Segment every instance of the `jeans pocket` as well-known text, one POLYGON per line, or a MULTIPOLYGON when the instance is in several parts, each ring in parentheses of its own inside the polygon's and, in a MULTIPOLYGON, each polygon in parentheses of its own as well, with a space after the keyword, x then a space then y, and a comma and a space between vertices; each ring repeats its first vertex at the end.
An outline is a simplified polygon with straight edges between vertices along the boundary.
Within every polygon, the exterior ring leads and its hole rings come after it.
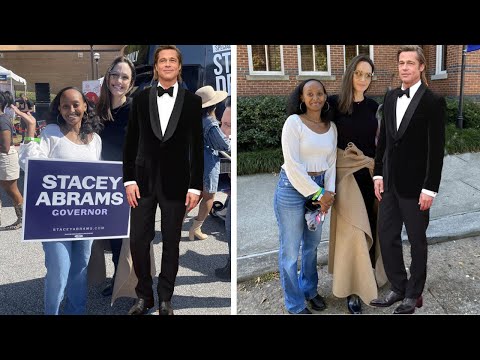
POLYGON ((293 188, 293 186, 290 181, 287 177, 286 175, 280 175, 280 177, 278 183, 278 187, 281 188, 293 188))

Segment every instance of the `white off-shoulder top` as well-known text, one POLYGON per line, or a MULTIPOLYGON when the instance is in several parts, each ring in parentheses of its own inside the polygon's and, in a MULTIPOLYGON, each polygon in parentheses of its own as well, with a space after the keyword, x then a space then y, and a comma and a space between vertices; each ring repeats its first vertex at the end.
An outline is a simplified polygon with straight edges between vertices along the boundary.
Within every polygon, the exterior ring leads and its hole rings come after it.
POLYGON ((337 145, 337 129, 334 123, 330 121, 330 128, 326 133, 320 134, 313 131, 304 124, 298 115, 294 114, 288 117, 284 124, 282 132, 282 149, 285 163, 281 166, 286 172, 288 178, 297 191, 306 197, 315 193, 320 188, 307 173, 310 172, 320 172, 325 171, 325 179, 324 186, 326 190, 335 192, 336 165, 337 145))
POLYGON ((92 141, 87 144, 77 144, 69 140, 61 131, 58 125, 54 124, 50 124, 45 127, 40 136, 41 140, 40 144, 33 141, 26 144, 21 144, 19 150, 19 161, 21 168, 25 170, 26 161, 29 157, 34 158, 44 158, 63 159, 92 161, 101 159, 102 142, 100 136, 94 132, 92 141))

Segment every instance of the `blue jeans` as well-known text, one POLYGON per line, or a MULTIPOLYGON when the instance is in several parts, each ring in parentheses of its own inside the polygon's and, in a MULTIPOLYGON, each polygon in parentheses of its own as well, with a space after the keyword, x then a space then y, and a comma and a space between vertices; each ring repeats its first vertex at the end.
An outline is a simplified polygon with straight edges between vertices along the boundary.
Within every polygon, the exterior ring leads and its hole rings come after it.
MULTIPOLYGON (((316 231, 310 231, 306 225, 304 204, 307 198, 298 192, 290 182, 284 170, 282 168, 274 197, 274 209, 279 229, 280 246, 279 257, 279 268, 286 309, 291 313, 298 313, 306 307, 305 301, 314 298, 317 294, 318 277, 317 268, 317 248, 321 239, 322 223, 317 227, 316 231), (300 273, 297 275, 297 262, 300 250, 302 246, 301 267, 300 273)), ((311 177, 318 185, 323 187, 324 181, 324 174, 311 177)))
POLYGON ((47 273, 45 277, 45 315, 58 315, 60 306, 66 292, 66 303, 64 309, 64 314, 76 315, 85 314, 88 288, 87 283, 87 267, 90 257, 93 240, 79 240, 75 241, 62 241, 44 242, 42 243, 45 254, 45 265, 47 269, 47 273))

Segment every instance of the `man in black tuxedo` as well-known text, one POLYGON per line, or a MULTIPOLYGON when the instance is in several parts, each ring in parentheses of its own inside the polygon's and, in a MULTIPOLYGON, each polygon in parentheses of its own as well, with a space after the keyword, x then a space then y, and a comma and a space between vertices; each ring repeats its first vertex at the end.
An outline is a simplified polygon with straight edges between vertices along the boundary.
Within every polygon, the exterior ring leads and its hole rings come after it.
POLYGON ((154 307, 153 282, 150 271, 151 267, 149 249, 155 234, 155 215, 158 204, 161 211, 162 253, 161 271, 158 278, 159 315, 173 315, 171 300, 179 264, 179 245, 184 215, 198 204, 203 186, 203 140, 201 110, 202 102, 200 97, 183 89, 179 84, 181 80, 182 58, 180 50, 172 45, 162 45, 156 50, 154 58, 154 73, 155 85, 142 91, 132 102, 124 147, 123 166, 123 177, 128 202, 131 207, 131 221, 130 242, 133 265, 138 281, 136 288, 137 300, 129 312, 130 315, 146 314, 150 308, 154 307))
POLYGON ((445 99, 436 95, 426 86, 425 69, 426 59, 420 46, 402 46, 397 53, 399 76, 402 81, 402 87, 389 91, 385 96, 383 108, 384 114, 381 125, 375 160, 374 179, 375 194, 379 201, 379 225, 378 230, 382 256, 386 273, 391 285, 391 291, 383 298, 371 300, 371 306, 387 307, 398 301, 403 301, 395 310, 394 314, 407 314, 414 313, 416 307, 421 307, 423 303, 422 293, 425 285, 427 270, 427 246, 426 231, 429 221, 429 211, 440 184, 444 153, 446 112, 445 99), (408 279, 403 259, 401 233, 404 222, 411 247, 410 277, 408 279))

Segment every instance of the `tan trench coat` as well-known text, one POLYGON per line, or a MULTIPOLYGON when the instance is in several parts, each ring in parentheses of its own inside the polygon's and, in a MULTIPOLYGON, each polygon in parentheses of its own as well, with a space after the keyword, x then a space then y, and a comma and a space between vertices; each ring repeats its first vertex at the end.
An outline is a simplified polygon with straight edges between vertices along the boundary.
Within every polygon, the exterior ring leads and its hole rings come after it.
MULTIPOLYGON (((345 151, 337 148, 337 156, 336 191, 335 202, 331 209, 331 215, 328 272, 333 274, 333 283, 332 287, 333 293, 336 297, 343 298, 356 293, 367 305, 372 300, 378 297, 377 285, 381 288, 387 281, 380 250, 379 241, 376 242, 375 251, 375 271, 372 267, 369 254, 369 250, 373 244, 372 235, 367 212, 362 195, 354 177, 353 173, 365 167, 369 169, 373 177, 374 160, 366 156, 353 143, 349 143, 345 151)), ((375 202, 376 210, 379 204, 375 202)))
MULTIPOLYGON (((138 280, 134 271, 130 248, 130 238, 123 238, 122 244, 114 287, 111 300, 111 306, 117 298, 126 297, 137 298, 135 290, 138 280)), ((104 250, 110 250, 110 242, 107 240, 95 240, 92 245, 92 249, 88 267, 88 280, 90 285, 98 285, 102 283, 106 280, 106 268, 104 250)), ((155 260, 152 241, 150 245, 151 265, 151 272, 153 278, 156 274, 155 260)))

